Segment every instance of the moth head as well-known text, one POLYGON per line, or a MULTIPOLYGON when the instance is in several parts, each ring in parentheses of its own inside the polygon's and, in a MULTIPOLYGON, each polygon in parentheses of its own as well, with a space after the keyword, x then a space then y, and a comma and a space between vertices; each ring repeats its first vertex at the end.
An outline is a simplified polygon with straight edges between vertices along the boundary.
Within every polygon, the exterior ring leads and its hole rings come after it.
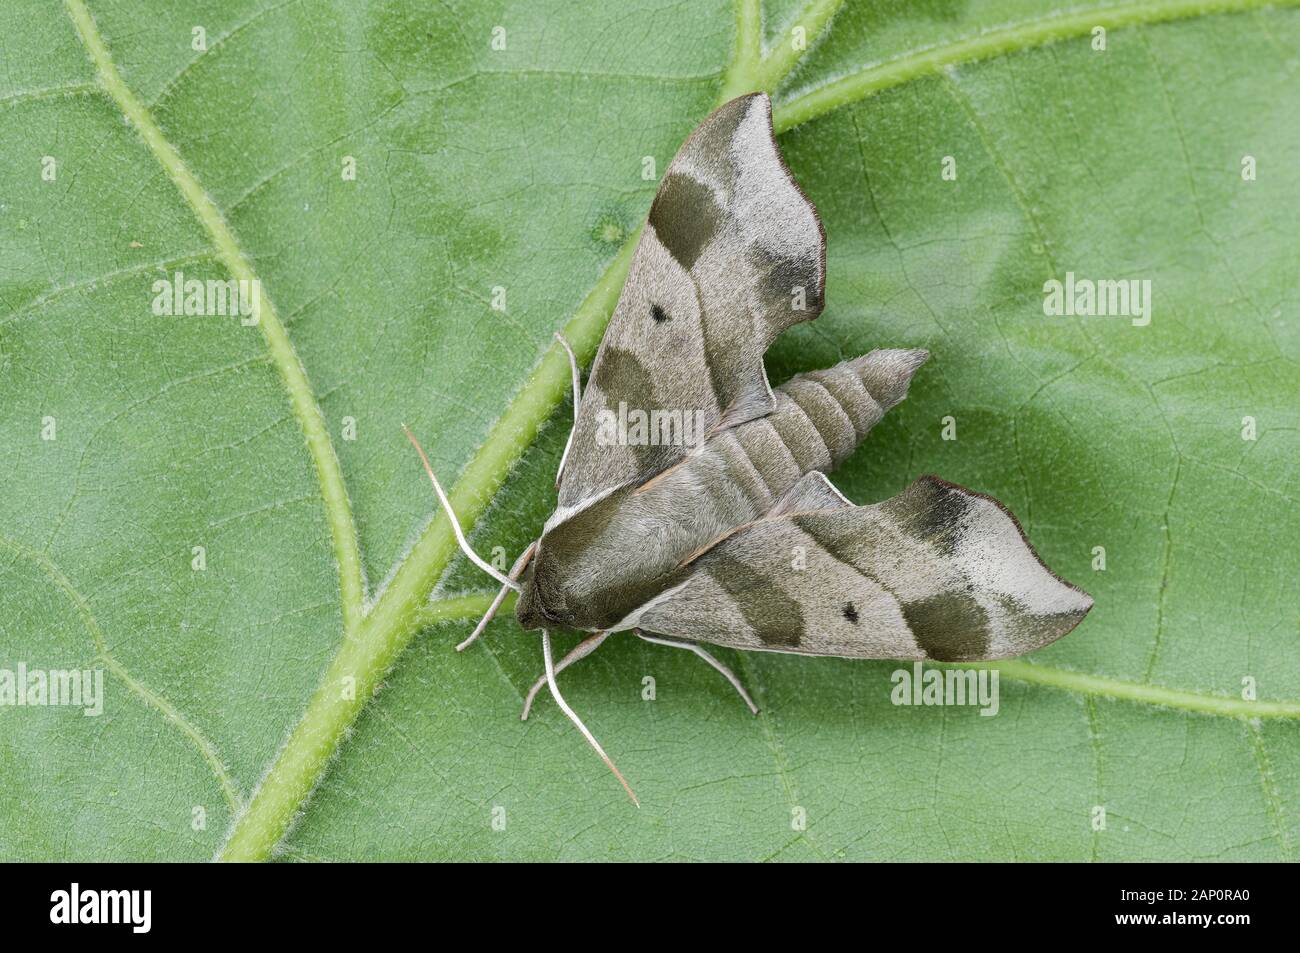
POLYGON ((646 588, 655 586, 658 573, 650 569, 646 557, 658 548, 662 534, 637 521, 630 522, 624 501, 637 487, 622 487, 582 506, 559 510, 548 522, 535 553, 516 608, 517 620, 527 630, 559 625, 588 630, 608 628, 649 597, 646 588), (638 574, 637 567, 647 570, 638 574))
POLYGON ((556 560, 551 557, 540 544, 533 560, 530 572, 523 582, 522 590, 516 606, 516 616, 521 626, 526 629, 538 629, 556 625, 571 626, 576 622, 575 615, 567 606, 562 580, 556 560))

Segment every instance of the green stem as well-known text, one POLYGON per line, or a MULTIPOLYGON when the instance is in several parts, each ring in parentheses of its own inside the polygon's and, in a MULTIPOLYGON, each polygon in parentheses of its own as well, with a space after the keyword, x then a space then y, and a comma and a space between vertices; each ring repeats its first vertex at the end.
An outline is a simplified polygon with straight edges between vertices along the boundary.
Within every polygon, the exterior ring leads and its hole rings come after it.
POLYGON ((751 91, 750 82, 762 61, 762 17, 760 0, 737 0, 735 11, 736 15, 736 38, 732 61, 727 71, 720 98, 724 102, 751 91))
MULTIPOLYGON (((415 628, 420 629, 446 621, 466 621, 480 618, 489 608, 494 596, 490 595, 472 594, 440 599, 435 602, 427 603, 414 615, 415 628)), ((509 592, 498 609, 498 616, 504 616, 514 611, 517 593, 509 592)))
POLYGON ((774 126, 779 133, 879 92, 954 66, 1003 55, 1069 38, 1089 35, 1098 25, 1108 30, 1129 26, 1152 24, 1207 15, 1244 11, 1271 6, 1294 6, 1299 0, 1171 0, 1156 2, 1140 0, 1100 9, 1069 11, 992 30, 922 50, 915 50, 879 64, 875 64, 814 89, 780 105, 774 111, 774 126))
MULTIPOLYGON (((385 673, 415 634, 428 593, 458 550, 447 516, 440 511, 423 533, 357 631, 347 636, 298 724, 236 824, 220 856, 227 861, 265 860, 316 783, 346 730, 379 685, 385 673)), ((463 527, 471 526, 486 509, 515 461, 532 442, 571 384, 567 357, 558 343, 547 349, 536 371, 507 408, 448 495, 463 527)), ((594 353, 625 279, 639 233, 629 239, 563 331, 584 362, 594 353)))
POLYGON ((787 34, 770 50, 753 77, 755 88, 775 91, 779 85, 790 73, 823 32, 843 4, 844 0, 811 0, 789 25, 787 34))

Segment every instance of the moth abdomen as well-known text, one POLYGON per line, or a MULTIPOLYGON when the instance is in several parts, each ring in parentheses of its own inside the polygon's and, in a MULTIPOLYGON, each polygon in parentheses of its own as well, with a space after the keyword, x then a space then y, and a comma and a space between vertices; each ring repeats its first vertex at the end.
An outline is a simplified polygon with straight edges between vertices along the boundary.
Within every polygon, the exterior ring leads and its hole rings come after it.
POLYGON ((905 398, 914 373, 929 357, 929 352, 923 349, 878 349, 849 362, 865 388, 880 405, 883 411, 891 409, 905 398))
POLYGON ((929 357, 925 350, 875 350, 866 355, 825 369, 796 376, 777 389, 777 394, 787 396, 794 407, 779 407, 773 423, 805 473, 812 469, 822 470, 839 465, 851 454, 885 413, 903 399, 915 370, 929 357))

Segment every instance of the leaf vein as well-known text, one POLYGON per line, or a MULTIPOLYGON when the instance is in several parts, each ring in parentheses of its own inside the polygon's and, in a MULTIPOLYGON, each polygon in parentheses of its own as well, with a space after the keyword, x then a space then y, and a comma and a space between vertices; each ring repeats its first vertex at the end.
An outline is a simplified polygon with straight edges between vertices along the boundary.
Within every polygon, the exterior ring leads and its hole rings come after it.
POLYGON ((84 0, 65 0, 65 5, 80 40, 97 71, 101 83, 177 187, 182 196, 209 235, 220 259, 235 279, 256 284, 261 330, 303 432, 317 473, 337 561, 343 615, 347 631, 355 630, 361 619, 364 594, 358 538, 344 481, 335 448, 304 368, 270 298, 222 214, 171 143, 165 137, 153 116, 123 80, 84 0))
POLYGON ((47 554, 36 551, 13 539, 0 535, 0 545, 37 566, 72 604, 91 639, 97 657, 134 694, 180 731, 198 751, 213 773, 232 812, 238 812, 242 806, 242 796, 215 747, 195 724, 162 695, 135 679, 111 653, 104 635, 86 600, 67 576, 47 554))
POLYGON ((805 90, 775 108, 774 123, 779 133, 874 94, 958 64, 987 59, 1089 34, 1096 25, 1111 29, 1251 10, 1267 6, 1295 6, 1300 0, 1172 0, 1166 3, 1132 2, 1101 9, 1071 10, 1065 13, 1036 18, 985 31, 936 46, 918 48, 891 59, 876 63, 820 86, 805 90))

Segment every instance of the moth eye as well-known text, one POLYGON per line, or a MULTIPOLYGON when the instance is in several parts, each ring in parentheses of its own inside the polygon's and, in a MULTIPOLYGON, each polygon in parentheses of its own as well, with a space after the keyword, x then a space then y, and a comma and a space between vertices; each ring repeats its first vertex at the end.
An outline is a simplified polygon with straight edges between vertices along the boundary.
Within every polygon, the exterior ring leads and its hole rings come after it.
POLYGON ((857 624, 859 619, 858 613, 854 604, 850 602, 845 604, 842 610, 843 617, 852 624, 857 624))
POLYGON ((669 317, 662 307, 657 304, 653 304, 651 308, 651 316, 656 323, 662 323, 670 319, 669 317))

